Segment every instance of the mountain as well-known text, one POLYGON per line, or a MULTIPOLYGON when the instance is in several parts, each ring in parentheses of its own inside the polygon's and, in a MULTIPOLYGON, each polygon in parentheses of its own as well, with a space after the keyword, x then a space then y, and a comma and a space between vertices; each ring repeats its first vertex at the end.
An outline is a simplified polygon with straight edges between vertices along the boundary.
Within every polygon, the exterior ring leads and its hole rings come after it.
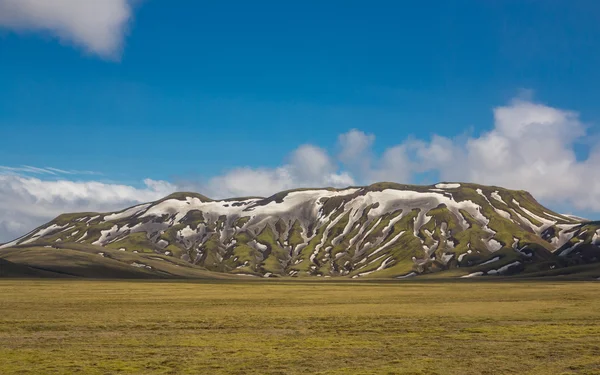
POLYGON ((282 192, 267 198, 257 197, 213 200, 196 193, 176 193, 158 201, 139 205, 118 212, 64 214, 21 238, 0 247, 0 257, 15 264, 18 255, 36 248, 40 258, 62 251, 84 251, 98 261, 117 260, 131 268, 132 263, 146 265, 152 257, 174 262, 213 275, 225 273, 266 277, 289 276, 295 277, 404 278, 421 275, 462 277, 559 274, 567 268, 585 266, 586 270, 596 270, 594 263, 600 261, 600 222, 589 222, 556 213, 542 206, 527 192, 467 183, 443 183, 427 186, 404 185, 393 183, 378 183, 366 187, 299 189, 282 192), (7 257, 9 248, 13 258, 7 257))

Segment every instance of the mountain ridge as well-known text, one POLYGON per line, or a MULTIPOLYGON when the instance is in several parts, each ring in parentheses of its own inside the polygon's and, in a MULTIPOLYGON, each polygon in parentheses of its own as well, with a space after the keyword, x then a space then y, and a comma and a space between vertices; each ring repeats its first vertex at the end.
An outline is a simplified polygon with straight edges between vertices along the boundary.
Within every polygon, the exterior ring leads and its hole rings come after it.
POLYGON ((545 208, 527 191, 469 183, 443 182, 432 185, 411 185, 380 181, 372 185, 341 188, 305 188, 283 191, 267 197, 248 197, 214 200, 198 193, 179 192, 155 201, 108 213, 66 213, 1 248, 66 243, 79 243, 133 253, 153 253, 181 259, 212 272, 265 277, 300 276, 365 278, 374 277, 404 278, 444 271, 462 277, 501 275, 546 271, 595 262, 600 259, 600 223, 576 219, 545 208))

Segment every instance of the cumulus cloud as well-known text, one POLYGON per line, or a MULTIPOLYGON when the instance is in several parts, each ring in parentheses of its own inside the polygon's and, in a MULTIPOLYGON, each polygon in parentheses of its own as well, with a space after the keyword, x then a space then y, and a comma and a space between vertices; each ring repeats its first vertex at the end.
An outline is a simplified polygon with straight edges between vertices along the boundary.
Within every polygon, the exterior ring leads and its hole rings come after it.
POLYGON ((388 148, 381 156, 377 156, 373 150, 373 146, 376 138, 374 134, 369 134, 357 129, 353 129, 338 136, 338 148, 337 161, 343 169, 353 176, 362 184, 378 181, 406 181, 410 179, 411 173, 414 169, 414 165, 412 161, 409 157, 410 151, 413 147, 408 141, 398 145, 388 148))
POLYGON ((31 31, 48 33, 58 38, 61 42, 71 44, 84 48, 87 52, 98 55, 104 58, 114 59, 119 57, 122 49, 123 39, 132 16, 131 0, 0 0, 0 26, 19 32, 31 31))
POLYGON ((361 176, 360 181, 365 184, 381 181, 385 181, 408 182, 415 167, 415 166, 409 155, 410 144, 400 144, 386 149, 380 158, 375 163, 376 166, 372 169, 367 171, 361 176))
POLYGON ((438 173, 440 180, 473 182, 529 191, 540 200, 559 204, 568 203, 579 209, 589 209, 600 211, 600 175, 596 172, 600 161, 600 145, 594 145, 587 159, 578 160, 574 145, 586 137, 586 126, 575 112, 556 108, 523 99, 515 99, 507 105, 494 109, 494 128, 476 138, 468 138, 464 141, 435 135, 429 140, 409 139, 387 149, 378 160, 379 167, 370 170, 355 178, 362 183, 386 180, 412 182, 412 177, 417 173, 432 171, 438 173))
POLYGON ((338 146, 339 150, 338 159, 345 167, 350 169, 357 173, 363 173, 371 168, 372 158, 372 147, 375 140, 375 136, 356 129, 352 129, 346 133, 339 135, 338 140, 338 146))
POLYGON ((539 198, 557 202, 568 201, 580 209, 591 207, 600 211, 600 175, 596 172, 598 155, 600 148, 596 145, 587 159, 578 160, 574 148, 575 142, 586 134, 586 127, 580 120, 577 113, 527 101, 517 100, 507 106, 496 108, 494 112, 495 125, 494 129, 478 138, 469 139, 466 145, 467 161, 462 168, 471 181, 527 190, 539 198))
POLYGON ((63 213, 69 212, 92 211, 102 212, 121 209, 138 203, 151 201, 159 199, 175 191, 177 187, 167 182, 148 179, 144 180, 144 187, 137 188, 127 185, 96 182, 78 182, 65 180, 49 181, 27 176, 13 175, 0 175, 0 242, 7 242, 25 233, 63 213))
POLYGON ((276 168, 240 168, 234 169, 221 176, 213 177, 207 185, 198 187, 213 197, 222 198, 240 196, 268 196, 280 191, 301 187, 329 186, 333 187, 348 186, 354 184, 353 178, 347 172, 337 173, 338 167, 335 161, 323 149, 310 145, 303 145, 292 152, 288 163, 276 168))
POLYGON ((520 95, 517 99, 494 109, 494 123, 492 129, 476 137, 465 137, 461 135, 451 138, 434 135, 428 140, 407 138, 377 154, 374 150, 375 136, 354 128, 339 136, 336 156, 331 156, 324 150, 308 145, 303 146, 294 151, 289 164, 272 169, 257 169, 245 168, 233 170, 223 176, 212 178, 209 190, 220 191, 223 196, 240 195, 268 195, 277 191, 304 186, 342 186, 371 183, 381 181, 394 181, 404 183, 415 183, 415 176, 421 173, 432 172, 444 181, 472 182, 530 191, 535 197, 548 204, 567 205, 579 210, 591 210, 600 211, 600 175, 596 172, 600 161, 600 145, 592 146, 588 158, 582 159, 577 157, 575 150, 577 142, 585 143, 587 126, 580 120, 578 113, 534 102, 530 96, 520 95))

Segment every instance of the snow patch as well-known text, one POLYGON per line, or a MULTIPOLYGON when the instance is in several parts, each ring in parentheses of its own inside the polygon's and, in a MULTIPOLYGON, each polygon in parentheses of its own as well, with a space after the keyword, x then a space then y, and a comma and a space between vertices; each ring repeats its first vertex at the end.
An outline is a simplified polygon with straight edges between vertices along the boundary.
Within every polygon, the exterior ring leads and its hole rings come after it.
POLYGON ((569 231, 579 226, 581 224, 559 224, 556 226, 562 230, 569 231))
POLYGON ((87 231, 77 240, 75 241, 79 243, 80 242, 81 242, 86 238, 87 238, 88 233, 87 231))
MULTIPOLYGON (((381 270, 385 269, 389 263, 390 263, 395 259, 391 256, 387 258, 386 258, 377 269, 374 270, 361 273, 358 274, 354 276, 354 278, 359 277, 365 276, 381 270)), ((377 260, 374 260, 372 263, 377 260)), ((382 257, 378 258, 379 259, 382 257)))
POLYGON ((544 215, 545 215, 552 218, 562 221, 566 221, 564 217, 560 217, 549 213, 544 211, 543 210, 544 215))
POLYGON ((470 274, 462 276, 460 277, 462 278, 469 278, 481 276, 485 273, 482 272, 475 272, 470 274))
POLYGON ((585 242, 581 240, 580 241, 576 243, 572 246, 560 252, 559 256, 565 256, 569 254, 579 246, 583 244, 585 242))
POLYGON ((556 226, 560 229, 557 236, 551 239, 551 243, 554 247, 554 250, 561 248, 565 244, 573 238, 573 233, 569 231, 579 225, 577 224, 573 225, 565 224, 560 224, 556 226))
MULTIPOLYGON (((40 230, 33 235, 28 239, 19 243, 20 244, 27 244, 33 242, 42 237, 46 235, 51 234, 68 227, 68 223, 62 226, 61 226, 54 224, 40 230)), ((6 247, 11 244, 8 244, 1 247, 0 248, 6 247)))
POLYGON ((262 252, 266 251, 268 248, 268 246, 259 242, 255 241, 255 247, 262 252))
POLYGON ((491 193, 491 197, 496 200, 506 205, 507 205, 505 201, 504 202, 498 191, 495 191, 491 193))
POLYGON ((501 259, 500 257, 495 257, 487 261, 480 264, 481 265, 486 265, 497 261, 501 259))
POLYGON ((135 206, 121 212, 111 214, 104 216, 104 220, 107 221, 116 221, 131 217, 131 216, 135 216, 135 215, 149 207, 152 204, 143 204, 141 205, 135 206))
POLYGON ((513 241, 512 248, 516 250, 518 249, 519 239, 515 237, 513 237, 513 241))
POLYGON ((101 216, 99 215, 95 215, 97 216, 94 216, 90 218, 86 221, 86 224, 89 224, 90 222, 95 220, 101 216))
POLYGON ((600 245, 600 229, 598 229, 593 236, 591 242, 594 245, 600 245))
POLYGON ((448 262, 454 258, 455 254, 451 253, 446 253, 442 255, 442 259, 443 264, 448 264, 448 262))
MULTIPOLYGON (((468 251, 467 249, 467 252, 460 255, 459 254, 458 261, 461 262, 463 258, 467 255, 471 254, 472 252, 473 251, 469 249, 468 251)), ((470 243, 468 243, 467 246, 470 246, 470 243)))
POLYGON ((134 262, 130 265, 137 268, 143 268, 150 269, 153 267, 140 263, 134 262))
MULTIPOLYGON (((375 223, 362 237, 357 243, 356 246, 357 250, 358 250, 363 241, 369 236, 372 232, 380 223, 382 219, 382 217, 380 217, 375 223)), ((360 234, 361 236, 361 231, 357 234, 357 238, 360 234)), ((368 226, 368 222, 365 226, 365 227, 368 226)))
POLYGON ((489 275, 497 275, 502 274, 509 270, 509 268, 520 265, 521 264, 519 261, 515 261, 515 262, 508 264, 502 267, 497 270, 491 270, 486 273, 489 275))
POLYGON ((503 210, 498 209, 495 207, 493 207, 494 211, 504 218, 512 221, 511 216, 509 213, 503 210))
POLYGON ((541 229, 535 225, 528 219, 520 214, 515 210, 511 210, 518 218, 521 222, 530 227, 536 234, 541 235, 539 234, 543 231, 541 229))
POLYGON ((522 210, 528 215, 533 218, 542 223, 542 225, 538 229, 540 232, 546 229, 551 226, 555 225, 558 222, 551 220, 547 219, 539 216, 535 214, 523 207, 521 207, 519 203, 515 201, 520 208, 522 210))
POLYGON ((92 243, 94 245, 98 245, 102 246, 107 242, 114 239, 121 234, 129 230, 128 224, 120 228, 116 225, 112 225, 111 229, 106 230, 102 230, 100 238, 92 243))
POLYGON ((443 183, 439 183, 435 185, 436 188, 441 189, 452 189, 459 188, 461 185, 457 183, 447 183, 449 184, 443 183))
POLYGON ((372 252, 369 256, 372 256, 382 251, 395 243, 405 232, 406 231, 402 231, 399 233, 389 241, 382 246, 381 246, 376 250, 372 252))
POLYGON ((590 221, 588 219, 580 217, 575 215, 567 214, 561 214, 561 215, 577 221, 584 222, 590 221))
POLYGON ((491 239, 487 241, 486 246, 490 252, 495 252, 501 249, 502 248, 502 244, 498 241, 494 239, 491 239))

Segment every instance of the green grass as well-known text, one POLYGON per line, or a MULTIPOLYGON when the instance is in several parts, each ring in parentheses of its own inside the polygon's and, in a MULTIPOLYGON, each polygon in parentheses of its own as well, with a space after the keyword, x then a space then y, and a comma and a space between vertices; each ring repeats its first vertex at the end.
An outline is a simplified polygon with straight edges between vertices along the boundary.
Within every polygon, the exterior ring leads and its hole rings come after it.
POLYGON ((322 225, 317 231, 316 235, 308 242, 307 246, 302 249, 299 254, 296 258, 302 260, 302 262, 296 265, 291 266, 289 269, 299 271, 302 276, 304 274, 310 270, 312 265, 310 261, 310 257, 314 251, 316 246, 321 242, 326 226, 327 225, 322 225))
POLYGON ((372 206, 368 206, 364 211, 362 215, 355 223, 353 229, 351 229, 349 233, 341 238, 341 240, 331 251, 332 259, 336 259, 335 255, 340 252, 347 252, 347 254, 337 259, 336 264, 342 264, 351 259, 355 252, 356 246, 356 242, 350 247, 350 240, 356 237, 363 225, 364 226, 368 219, 368 213, 372 206))
POLYGON ((223 246, 219 239, 219 235, 215 233, 215 234, 210 235, 209 239, 201 246, 201 249, 204 253, 203 257, 203 261, 199 262, 204 265, 203 266, 212 271, 223 272, 223 263, 221 262, 222 258, 218 255, 223 246))
POLYGON ((155 253, 152 249, 153 244, 147 237, 146 232, 138 232, 130 234, 126 237, 121 240, 110 243, 105 246, 108 248, 113 249, 117 249, 124 248, 128 251, 137 251, 140 253, 155 253))
POLYGON ((302 226, 298 220, 295 220, 293 225, 289 233, 288 243, 292 248, 296 248, 298 245, 303 243, 304 241, 302 236, 303 230, 302 226))
POLYGON ((35 246, 4 249, 0 251, 0 262, 8 261, 7 269, 0 268, 0 277, 70 277, 117 279, 142 278, 211 278, 224 279, 236 277, 225 273, 208 272, 205 268, 196 266, 177 258, 157 254, 137 253, 122 251, 85 244, 61 243, 56 245, 59 249, 39 247, 35 246), (147 265, 152 268, 131 266, 135 263, 147 265))
POLYGON ((600 296, 598 283, 519 282, 402 283, 310 282, 167 282, 0 280, 0 373, 4 375, 23 374, 241 374, 375 374, 435 375, 524 374, 535 375, 600 374, 600 296))
POLYGON ((268 255, 262 265, 264 271, 276 274, 281 274, 285 271, 280 261, 286 259, 288 253, 279 245, 277 236, 268 224, 256 238, 256 241, 268 247, 268 255))

